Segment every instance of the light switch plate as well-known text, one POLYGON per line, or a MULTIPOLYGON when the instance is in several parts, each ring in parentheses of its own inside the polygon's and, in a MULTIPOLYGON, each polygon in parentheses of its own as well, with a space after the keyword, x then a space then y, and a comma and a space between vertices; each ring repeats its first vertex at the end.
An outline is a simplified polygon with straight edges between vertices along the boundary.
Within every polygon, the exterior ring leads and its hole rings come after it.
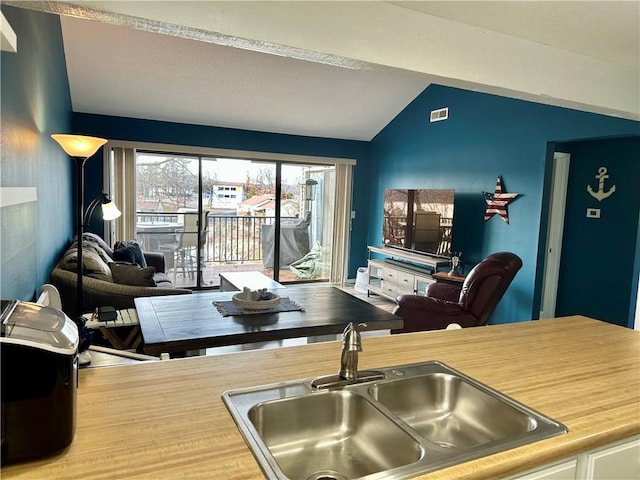
POLYGON ((587 218, 592 218, 599 219, 600 217, 601 210, 596 208, 587 208, 586 215, 587 218))

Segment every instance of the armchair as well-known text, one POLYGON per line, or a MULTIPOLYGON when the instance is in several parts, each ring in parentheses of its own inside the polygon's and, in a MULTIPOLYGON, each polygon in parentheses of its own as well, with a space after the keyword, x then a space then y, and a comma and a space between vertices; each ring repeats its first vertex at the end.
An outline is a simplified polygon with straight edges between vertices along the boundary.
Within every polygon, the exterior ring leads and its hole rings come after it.
POLYGON ((485 325, 510 284, 522 265, 522 261, 517 255, 507 252, 501 252, 490 255, 472 269, 461 286, 442 283, 429 284, 425 296, 411 295, 402 295, 397 298, 397 305, 393 312, 404 319, 404 328, 392 330, 391 334, 443 329, 454 322, 463 327, 485 325))

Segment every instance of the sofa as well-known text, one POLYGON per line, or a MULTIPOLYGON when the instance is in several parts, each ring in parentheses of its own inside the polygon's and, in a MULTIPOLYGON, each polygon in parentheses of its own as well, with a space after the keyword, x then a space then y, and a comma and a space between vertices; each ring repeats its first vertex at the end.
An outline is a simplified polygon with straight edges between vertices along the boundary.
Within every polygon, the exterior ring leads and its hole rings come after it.
MULTIPOLYGON (((84 313, 93 311, 100 306, 112 306, 118 309, 135 308, 134 299, 138 297, 144 297, 160 295, 191 294, 191 290, 176 288, 165 273, 165 263, 164 254, 157 252, 143 252, 141 248, 132 242, 120 242, 120 248, 111 249, 100 236, 90 233, 83 233, 83 278, 82 282, 84 313), (130 251, 139 251, 139 265, 131 261, 130 251), (123 255, 128 261, 122 261, 123 255)), ((50 281, 59 290, 62 302, 62 309, 71 318, 75 318, 80 313, 76 311, 77 267, 77 245, 74 239, 50 274, 50 281)))

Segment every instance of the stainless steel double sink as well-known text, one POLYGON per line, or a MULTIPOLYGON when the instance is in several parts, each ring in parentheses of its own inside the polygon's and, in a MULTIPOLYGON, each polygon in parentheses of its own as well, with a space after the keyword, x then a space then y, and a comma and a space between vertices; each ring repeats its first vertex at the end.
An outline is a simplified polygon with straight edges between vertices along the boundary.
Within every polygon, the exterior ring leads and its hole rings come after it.
POLYGON ((223 394, 223 400, 267 478, 274 479, 318 480, 375 479, 405 479, 568 432, 565 426, 440 362, 432 361, 381 369, 386 378, 368 383, 355 384, 332 390, 314 390, 309 379, 228 391, 223 394))

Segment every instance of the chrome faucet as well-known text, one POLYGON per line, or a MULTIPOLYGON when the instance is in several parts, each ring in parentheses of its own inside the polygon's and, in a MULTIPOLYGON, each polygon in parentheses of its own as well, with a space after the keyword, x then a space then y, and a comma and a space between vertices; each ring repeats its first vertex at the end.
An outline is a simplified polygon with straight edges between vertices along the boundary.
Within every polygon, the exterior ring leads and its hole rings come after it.
POLYGON ((361 323, 356 326, 351 322, 344 328, 342 339, 343 344, 341 354, 339 375, 332 375, 315 378, 312 383, 312 387, 316 389, 333 388, 339 388, 347 385, 382 379, 386 377, 381 371, 358 371, 358 358, 359 354, 362 350, 362 342, 360 330, 367 327, 365 323, 361 323))
POLYGON ((362 342, 360 332, 361 329, 366 327, 366 323, 361 323, 356 326, 351 322, 344 329, 342 338, 343 344, 341 355, 341 363, 339 373, 340 378, 344 380, 356 380, 358 376, 358 356, 362 349, 362 342))

